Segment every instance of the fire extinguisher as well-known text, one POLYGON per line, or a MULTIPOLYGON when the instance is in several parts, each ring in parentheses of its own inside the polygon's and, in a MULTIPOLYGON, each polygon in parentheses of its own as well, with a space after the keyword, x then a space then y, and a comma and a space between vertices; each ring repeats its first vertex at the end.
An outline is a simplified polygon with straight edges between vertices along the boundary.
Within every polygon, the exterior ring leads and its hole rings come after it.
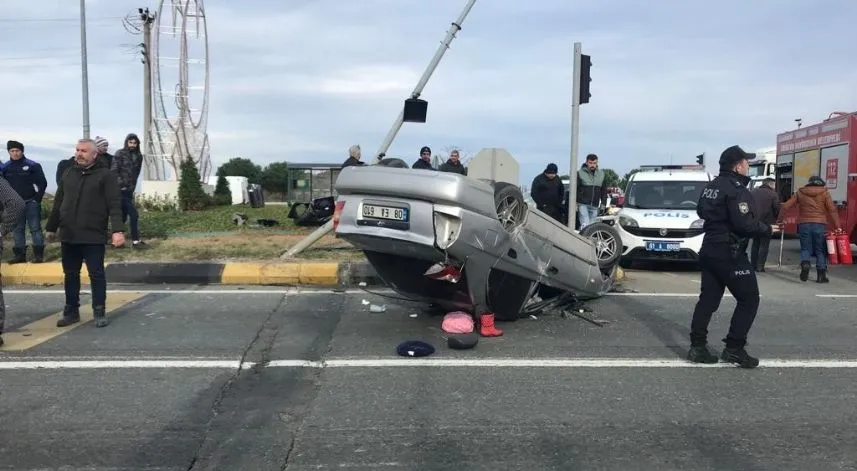
POLYGON ((828 264, 833 265, 839 264, 839 260, 837 250, 837 239, 836 235, 832 232, 825 233, 825 237, 827 248, 828 260, 828 264))
POLYGON ((835 236, 836 243, 836 247, 839 254, 840 262, 848 265, 853 264, 853 259, 852 255, 850 237, 843 231, 835 236))

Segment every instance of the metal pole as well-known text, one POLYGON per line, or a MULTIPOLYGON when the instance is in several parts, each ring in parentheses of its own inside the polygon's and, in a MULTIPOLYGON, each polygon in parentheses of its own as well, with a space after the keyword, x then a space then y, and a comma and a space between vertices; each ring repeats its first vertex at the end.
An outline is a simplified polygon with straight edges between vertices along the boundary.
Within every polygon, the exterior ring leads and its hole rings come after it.
MULTIPOLYGON (((424 73, 409 98, 418 98, 449 46, 456 33, 460 30, 466 17, 474 5, 476 0, 468 0, 463 10, 456 21, 452 23, 450 28, 424 73)), ((333 229, 333 222, 329 221, 293 246, 280 257, 284 259, 293 257, 306 249, 333 229)), ((392 127, 382 142, 376 155, 376 160, 381 160, 391 145, 402 125, 404 120, 404 108, 402 108, 392 127)))
POLYGON ((574 42, 573 65, 572 110, 572 116, 570 160, 568 207, 568 228, 574 231, 577 212, 576 202, 578 159, 579 135, 579 107, 581 60, 582 48, 580 42, 574 42))
POLYGON ((152 140, 151 132, 152 114, 152 92, 151 69, 151 27, 152 21, 150 16, 146 15, 143 19, 144 77, 144 118, 143 141, 140 149, 143 156, 143 176, 144 180, 152 180, 152 172, 150 160, 153 156, 150 147, 152 140))
POLYGON ((80 0, 80 24, 81 46, 82 85, 82 103, 83 125, 83 138, 86 139, 90 138, 89 100, 88 81, 88 69, 87 54, 85 0, 80 0))

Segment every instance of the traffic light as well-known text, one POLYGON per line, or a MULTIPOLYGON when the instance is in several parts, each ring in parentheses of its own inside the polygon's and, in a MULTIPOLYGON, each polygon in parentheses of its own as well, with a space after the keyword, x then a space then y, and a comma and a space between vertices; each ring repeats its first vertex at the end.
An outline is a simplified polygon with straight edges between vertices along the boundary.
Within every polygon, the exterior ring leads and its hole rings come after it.
POLYGON ((590 71, 592 63, 589 55, 581 55, 580 85, 579 94, 579 104, 589 103, 591 95, 590 90, 590 81, 591 83, 590 71))
POLYGON ((696 160, 699 165, 704 165, 704 153, 697 156, 696 155, 696 160))

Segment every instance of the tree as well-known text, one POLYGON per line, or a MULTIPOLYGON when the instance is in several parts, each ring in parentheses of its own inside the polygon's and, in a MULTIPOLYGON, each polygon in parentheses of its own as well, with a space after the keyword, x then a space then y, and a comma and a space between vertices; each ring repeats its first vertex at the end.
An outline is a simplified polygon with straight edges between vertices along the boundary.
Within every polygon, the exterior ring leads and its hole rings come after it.
POLYGON ((615 187, 619 186, 620 180, 619 176, 614 170, 609 168, 605 168, 604 171, 605 176, 604 181, 604 186, 609 188, 610 187, 615 187))
POLYGON ((273 162, 266 166, 261 175, 261 187, 267 191, 279 193, 284 193, 287 191, 289 182, 289 175, 288 164, 285 162, 273 162))
POLYGON ((217 176, 239 176, 246 177, 249 183, 254 183, 261 184, 263 171, 261 167, 253 163, 250 159, 239 157, 235 157, 220 166, 216 172, 217 176))
POLYGON ((619 187, 624 191, 626 191, 627 185, 629 181, 630 177, 639 171, 639 169, 633 169, 624 175, 622 179, 619 182, 619 187))
POLYGON ((216 186, 214 192, 214 204, 219 206, 232 204, 232 197, 229 185, 229 183, 224 175, 219 175, 217 181, 216 186))
POLYGON ((203 189, 199 172, 195 163, 189 155, 182 163, 180 167, 181 171, 181 177, 179 183, 178 194, 179 206, 182 211, 198 211, 206 208, 210 203, 210 199, 203 189))

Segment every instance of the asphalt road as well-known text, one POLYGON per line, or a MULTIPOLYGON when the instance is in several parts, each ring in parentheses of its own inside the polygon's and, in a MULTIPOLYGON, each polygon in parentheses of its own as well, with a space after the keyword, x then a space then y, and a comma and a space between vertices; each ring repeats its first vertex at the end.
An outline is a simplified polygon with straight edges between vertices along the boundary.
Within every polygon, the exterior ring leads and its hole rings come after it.
MULTIPOLYGON (((688 323, 699 282, 695 273, 653 273, 632 271, 621 291, 588 304, 590 318, 607 322, 601 327, 575 317, 546 314, 502 325, 504 337, 482 340, 473 351, 448 350, 436 318, 413 303, 362 292, 297 294, 276 289, 181 288, 137 293, 111 288, 111 326, 97 330, 90 322, 62 330, 50 326, 63 300, 57 290, 6 290, 10 327, 6 346, 0 349, 0 470, 70 469, 79 470, 259 470, 374 469, 407 470, 589 470, 754 470, 857 469, 857 392, 857 296, 852 283, 836 278, 829 286, 798 282, 779 272, 761 275, 764 298, 748 348, 763 359, 762 367, 749 371, 721 365, 703 366, 684 363, 688 323), (405 339, 422 339, 438 347, 434 355, 425 359, 396 357, 395 346, 405 339), (387 308, 385 312, 371 312, 366 302, 387 308)), ((727 297, 712 325, 712 343, 719 346, 735 302, 727 297)))

